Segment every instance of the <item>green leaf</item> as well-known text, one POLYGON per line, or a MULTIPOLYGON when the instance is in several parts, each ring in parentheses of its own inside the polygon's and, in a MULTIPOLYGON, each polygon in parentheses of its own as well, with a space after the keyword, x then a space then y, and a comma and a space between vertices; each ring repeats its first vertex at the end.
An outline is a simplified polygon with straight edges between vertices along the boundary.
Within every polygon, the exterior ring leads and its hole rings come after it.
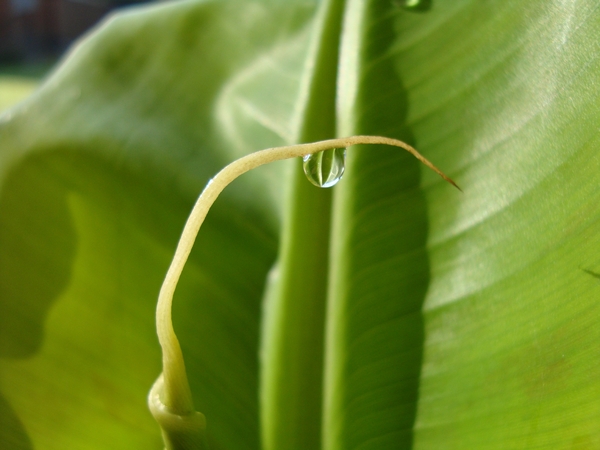
POLYGON ((317 189, 305 180, 298 163, 278 164, 246 175, 226 190, 203 226, 175 297, 174 317, 197 409, 206 415, 211 448, 272 450, 586 448, 600 447, 600 369, 596 323, 600 313, 599 157, 600 8, 593 2, 435 0, 413 7, 412 2, 377 0, 295 2, 229 1, 165 3, 124 12, 110 19, 76 47, 33 97, 0 117, 0 443, 3 448, 161 448, 160 432, 146 408, 145 396, 161 368, 153 315, 158 290, 191 204, 211 175, 232 159, 265 147, 353 134, 380 134, 407 140, 461 185, 462 194, 400 150, 369 146, 349 149, 345 178, 331 191, 317 189))
MULTIPOLYGON (((419 187, 420 163, 410 155, 394 149, 363 148, 351 150, 347 165, 348 174, 334 196, 327 335, 324 434, 325 449, 365 448, 411 448, 413 424, 415 420, 424 337, 424 321, 421 310, 429 281, 430 270, 427 252, 427 206, 424 193, 419 187)), ((344 19, 344 29, 353 31, 344 34, 341 47, 338 133, 387 135, 417 144, 411 128, 407 122, 408 100, 404 85, 395 67, 395 58, 388 56, 396 38, 395 23, 401 16, 393 5, 381 2, 348 2, 344 19)), ((446 184, 443 189, 459 200, 461 194, 446 184)))
MULTIPOLYGON (((244 98, 235 88, 253 72, 268 69, 269 55, 281 55, 288 60, 290 76, 303 64, 304 29, 311 5, 268 7, 257 2, 244 4, 187 2, 160 5, 114 17, 73 50, 34 98, 6 114, 0 133, 4 179, 0 201, 2 250, 0 263, 1 385, 5 403, 1 422, 9 425, 4 442, 30 441, 34 448, 160 448, 160 433, 145 405, 147 392, 160 371, 160 354, 154 327, 154 311, 158 290, 188 212, 202 186, 225 162, 246 151, 247 140, 240 140, 227 131, 227 114, 237 114, 233 107, 221 113, 227 103, 243 106, 244 98)), ((198 407, 210 418, 209 434, 215 448, 258 448, 258 353, 260 305, 266 275, 275 258, 280 190, 271 180, 280 178, 284 166, 246 177, 230 189, 211 214, 178 289, 174 314, 198 407)), ((271 106, 294 104, 299 84, 293 78, 278 84, 280 97, 272 99, 271 106)), ((289 137, 268 131, 256 136, 253 147, 283 143, 289 137)), ((279 115, 274 122, 284 130, 292 119, 279 115)))

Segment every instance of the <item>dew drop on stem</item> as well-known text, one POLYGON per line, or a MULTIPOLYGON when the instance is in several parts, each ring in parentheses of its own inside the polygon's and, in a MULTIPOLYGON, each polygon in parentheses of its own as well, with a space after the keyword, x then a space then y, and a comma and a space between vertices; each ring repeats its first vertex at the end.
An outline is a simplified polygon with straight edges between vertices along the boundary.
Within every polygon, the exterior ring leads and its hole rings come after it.
POLYGON ((309 181, 315 186, 323 188, 328 188, 334 186, 342 178, 345 168, 345 164, 346 148, 336 148, 304 156, 303 159, 303 169, 309 181))

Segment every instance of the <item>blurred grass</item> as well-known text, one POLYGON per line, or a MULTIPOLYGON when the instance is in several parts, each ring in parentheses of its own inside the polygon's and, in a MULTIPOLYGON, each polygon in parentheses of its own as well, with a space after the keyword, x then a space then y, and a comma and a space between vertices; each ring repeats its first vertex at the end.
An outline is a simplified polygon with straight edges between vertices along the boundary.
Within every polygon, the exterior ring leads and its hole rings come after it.
POLYGON ((48 61, 48 62, 29 64, 22 64, 0 65, 0 113, 24 99, 32 93, 52 67, 55 61, 48 61))

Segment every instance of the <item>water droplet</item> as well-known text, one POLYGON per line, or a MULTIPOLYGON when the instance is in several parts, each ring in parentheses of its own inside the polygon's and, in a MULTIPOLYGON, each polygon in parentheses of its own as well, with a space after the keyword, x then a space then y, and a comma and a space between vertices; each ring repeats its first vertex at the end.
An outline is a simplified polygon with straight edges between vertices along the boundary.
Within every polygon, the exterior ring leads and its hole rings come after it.
POLYGON ((337 148, 328 150, 309 155, 303 156, 303 169, 309 181, 313 184, 318 187, 326 188, 334 186, 341 179, 345 169, 345 162, 346 148, 337 148))

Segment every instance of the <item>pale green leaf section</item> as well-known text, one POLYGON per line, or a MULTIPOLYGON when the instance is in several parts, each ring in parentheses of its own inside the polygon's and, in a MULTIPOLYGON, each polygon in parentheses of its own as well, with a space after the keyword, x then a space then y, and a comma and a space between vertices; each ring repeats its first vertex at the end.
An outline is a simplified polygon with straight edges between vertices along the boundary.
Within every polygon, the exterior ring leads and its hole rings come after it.
POLYGON ((456 198, 424 173, 430 225, 428 243, 432 276, 425 303, 425 342, 415 440, 415 449, 506 448, 580 449, 600 446, 598 331, 600 291, 597 277, 600 245, 599 132, 600 10, 595 2, 502 2, 488 4, 464 2, 437 2, 429 16, 420 18, 398 17, 397 30, 402 30, 393 55, 409 91, 409 121, 421 150, 457 177, 466 194, 456 198))
MULTIPOLYGON (((235 114, 236 108, 226 98, 243 74, 267 62, 290 74, 286 83, 279 83, 278 95, 255 107, 277 130, 293 129, 294 114, 278 114, 291 109, 299 92, 306 45, 306 25, 313 8, 310 3, 214 2, 172 2, 130 11, 111 18, 75 47, 38 93, 0 118, 1 177, 0 216, 0 448, 68 449, 161 449, 160 431, 147 410, 146 395, 160 371, 160 354, 154 326, 154 311, 158 290, 191 204, 211 175, 227 162, 246 152, 282 143, 288 136, 273 132, 264 122, 254 121, 264 135, 237 146, 222 117, 235 114)), ((283 166, 242 178, 227 191, 210 214, 175 295, 174 322, 183 347, 195 404, 208 417, 208 437, 213 449, 259 449, 258 346, 262 296, 266 275, 275 260, 283 166)))
POLYGON ((335 197, 326 382, 325 449, 413 448, 418 449, 594 448, 600 444, 600 400, 597 323, 599 315, 598 254, 600 239, 597 231, 600 214, 598 108, 600 11, 594 2, 432 2, 430 11, 419 14, 375 2, 356 2, 349 4, 344 29, 339 98, 339 127, 342 134, 358 132, 400 133, 459 183, 466 193, 460 195, 423 167, 421 181, 410 173, 411 161, 399 163, 399 156, 390 152, 350 152, 346 176, 335 197))

